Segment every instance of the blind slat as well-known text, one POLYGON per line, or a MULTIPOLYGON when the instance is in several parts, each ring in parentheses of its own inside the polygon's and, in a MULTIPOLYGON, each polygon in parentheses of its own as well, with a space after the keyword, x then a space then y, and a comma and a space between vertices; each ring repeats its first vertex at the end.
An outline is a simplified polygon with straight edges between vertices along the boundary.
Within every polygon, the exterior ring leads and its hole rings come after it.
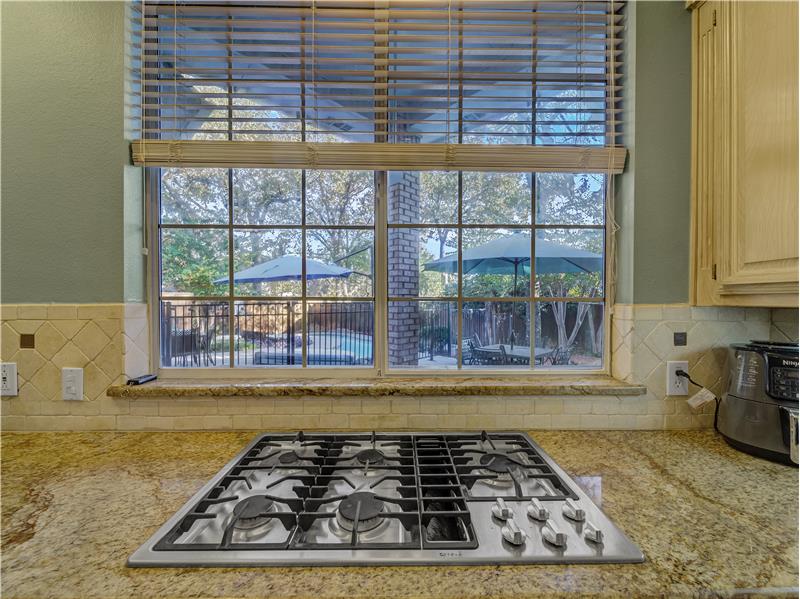
POLYGON ((177 142, 255 141, 262 143, 329 142, 434 145, 546 145, 615 146, 619 139, 618 116, 621 110, 623 3, 607 0, 559 1, 507 0, 254 0, 192 0, 145 0, 134 7, 132 46, 140 53, 132 65, 131 75, 143 140, 177 142))

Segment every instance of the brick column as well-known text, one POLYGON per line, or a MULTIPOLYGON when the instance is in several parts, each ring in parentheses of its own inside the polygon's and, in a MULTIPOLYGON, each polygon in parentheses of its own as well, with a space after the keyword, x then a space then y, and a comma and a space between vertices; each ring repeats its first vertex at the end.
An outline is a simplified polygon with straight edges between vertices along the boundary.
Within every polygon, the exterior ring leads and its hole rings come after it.
MULTIPOLYGON (((415 229, 391 229, 388 252, 390 268, 388 290, 390 296, 417 297, 419 289, 419 232, 415 229)), ((389 334, 389 363, 393 366, 416 366, 418 362, 418 350, 420 322, 419 307, 415 301, 401 304, 389 304, 388 320, 389 334)), ((401 224, 413 224, 419 222, 419 174, 415 172, 392 173, 388 191, 389 222, 401 224)))

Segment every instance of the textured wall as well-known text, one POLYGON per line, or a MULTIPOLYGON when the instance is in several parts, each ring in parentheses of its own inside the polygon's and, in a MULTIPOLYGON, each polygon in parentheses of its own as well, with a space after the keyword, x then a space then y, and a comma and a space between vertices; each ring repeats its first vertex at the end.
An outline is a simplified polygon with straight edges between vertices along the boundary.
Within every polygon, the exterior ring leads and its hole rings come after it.
POLYGON ((123 169, 128 160, 128 148, 123 136, 124 31, 125 5, 121 2, 2 2, 2 302, 88 302, 121 301, 123 297, 123 169))

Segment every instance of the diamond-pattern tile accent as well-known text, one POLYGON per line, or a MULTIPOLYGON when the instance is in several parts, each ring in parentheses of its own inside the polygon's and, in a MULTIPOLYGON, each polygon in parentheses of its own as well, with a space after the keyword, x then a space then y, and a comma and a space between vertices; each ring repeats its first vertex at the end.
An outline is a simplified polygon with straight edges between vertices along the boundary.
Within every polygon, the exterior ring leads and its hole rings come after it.
POLYGON ((59 368, 71 367, 74 368, 84 368, 90 361, 88 357, 72 342, 68 342, 51 360, 53 364, 59 368))
MULTIPOLYGON (((47 322, 34 317, 44 314, 41 304, 30 310, 25 309, 3 310, 2 314, 14 317, 2 323, 2 335, 3 359, 10 358, 17 362, 20 378, 20 397, 37 397, 57 402, 47 406, 47 415, 71 414, 68 407, 61 407, 61 367, 84 367, 84 390, 88 400, 104 399, 107 386, 121 378, 123 358, 122 306, 109 305, 91 306, 72 304, 54 304, 46 306, 47 322), (35 349, 19 350, 19 333, 36 331, 35 349), (80 312, 85 316, 94 315, 94 320, 77 317, 80 312), (21 318, 19 314, 28 315, 29 319, 21 318)), ((86 406, 80 407, 80 414, 99 413, 99 407, 86 406)), ((35 408, 24 409, 27 415, 35 408)))
POLYGON ((90 359, 94 359, 99 353, 109 342, 109 338, 103 331, 94 321, 90 321, 73 337, 72 342, 90 359))
POLYGON ((0 328, 0 358, 4 361, 8 361, 16 352, 19 348, 19 335, 8 323, 4 322, 0 328))
POLYGON ((72 338, 89 322, 86 320, 82 320, 75 319, 71 320, 59 320, 51 321, 51 324, 63 334, 68 339, 72 338))
POLYGON ((18 375, 27 381, 31 380, 37 371, 47 362, 37 350, 33 349, 20 349, 9 361, 17 363, 18 375))
POLYGON ((113 380, 107 376, 100 368, 93 363, 89 363, 84 370, 84 394, 89 400, 93 400, 101 396, 105 396, 105 391, 113 380))
POLYGON ((644 383, 655 401, 671 403, 678 413, 664 421, 666 427, 706 427, 709 422, 707 414, 693 414, 682 397, 667 397, 664 380, 667 360, 688 360, 692 377, 718 395, 725 392, 726 384, 728 344, 756 338, 769 338, 770 322, 764 319, 763 309, 719 308, 691 308, 681 305, 646 305, 614 310, 616 323, 612 322, 612 348, 612 373, 619 378, 630 372, 630 381, 644 383), (687 346, 673 346, 673 333, 677 331, 687 333, 687 346))
POLYGON ((67 339, 60 331, 49 322, 45 322, 39 329, 35 336, 35 342, 36 348, 45 358, 50 359, 60 351, 66 343, 67 339))
POLYGON ((40 393, 45 397, 49 399, 55 399, 60 396, 60 391, 61 387, 60 380, 60 370, 50 362, 46 362, 36 373, 31 380, 31 381, 40 393))

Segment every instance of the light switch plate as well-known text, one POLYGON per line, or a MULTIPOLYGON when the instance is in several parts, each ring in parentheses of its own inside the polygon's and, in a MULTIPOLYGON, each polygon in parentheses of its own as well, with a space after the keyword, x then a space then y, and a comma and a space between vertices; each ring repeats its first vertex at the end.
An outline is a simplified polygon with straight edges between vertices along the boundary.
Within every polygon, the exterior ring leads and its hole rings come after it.
POLYGON ((83 399, 83 368, 62 368, 62 400, 75 400, 79 401, 83 399))
POLYGON ((1 383, 0 388, 0 395, 5 396, 18 396, 18 391, 17 368, 17 363, 2 363, 0 370, 1 383))

